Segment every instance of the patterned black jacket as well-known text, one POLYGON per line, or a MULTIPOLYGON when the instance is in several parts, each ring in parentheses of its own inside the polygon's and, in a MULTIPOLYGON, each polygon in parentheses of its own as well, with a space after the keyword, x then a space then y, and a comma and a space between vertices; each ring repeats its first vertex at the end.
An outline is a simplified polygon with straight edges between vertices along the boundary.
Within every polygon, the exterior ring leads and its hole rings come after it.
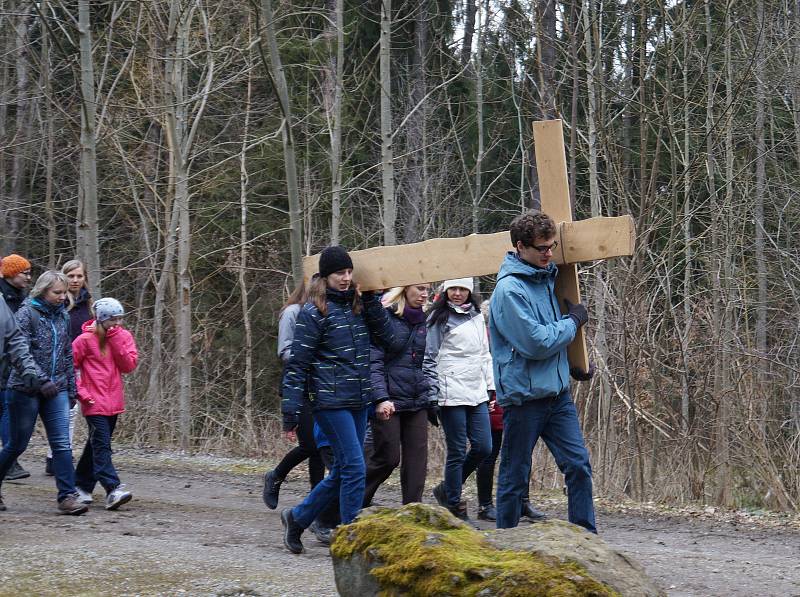
POLYGON ((285 368, 282 396, 282 410, 285 428, 290 428, 297 420, 306 392, 313 409, 356 409, 366 407, 373 401, 370 377, 370 341, 385 346, 393 340, 393 332, 388 314, 374 295, 367 293, 362 297, 363 311, 357 315, 352 312, 353 290, 343 292, 327 289, 327 315, 322 315, 313 303, 305 303, 297 318, 290 359, 285 368))

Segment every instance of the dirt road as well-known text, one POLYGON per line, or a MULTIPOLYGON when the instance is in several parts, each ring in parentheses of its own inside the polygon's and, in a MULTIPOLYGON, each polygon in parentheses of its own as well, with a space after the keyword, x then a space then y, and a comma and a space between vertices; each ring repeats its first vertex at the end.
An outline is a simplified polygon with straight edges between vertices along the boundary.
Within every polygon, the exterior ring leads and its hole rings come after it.
MULTIPOLYGON (((262 465, 255 461, 192 456, 122 449, 115 456, 122 479, 134 493, 134 500, 117 512, 106 512, 98 503, 83 517, 56 516, 54 480, 43 475, 41 453, 24 455, 22 461, 34 474, 23 482, 3 483, 3 493, 9 511, 0 513, 0 595, 204 595, 327 596, 336 594, 329 554, 309 535, 305 540, 308 553, 297 557, 282 549, 279 513, 265 509, 260 497, 262 465)), ((637 558, 670 595, 761 595, 800 596, 800 531, 797 517, 729 515, 724 518, 701 510, 694 516, 667 516, 641 510, 629 512, 599 508, 598 525, 603 539, 637 558)), ((286 482, 281 494, 281 505, 296 503, 307 485, 299 474, 286 482)), ((564 499, 540 497, 538 501, 550 515, 564 516, 564 499)), ((397 502, 399 493, 390 487, 377 495, 385 505, 397 502)), ((100 489, 94 497, 101 501, 100 489)))

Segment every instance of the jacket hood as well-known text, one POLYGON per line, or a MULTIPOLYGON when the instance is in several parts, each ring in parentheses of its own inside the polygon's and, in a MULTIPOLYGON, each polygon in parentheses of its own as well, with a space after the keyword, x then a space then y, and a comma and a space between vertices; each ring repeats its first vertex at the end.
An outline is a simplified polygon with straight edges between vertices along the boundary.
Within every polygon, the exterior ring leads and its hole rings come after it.
POLYGON ((55 315, 64 311, 66 306, 62 303, 58 305, 53 305, 46 301, 37 297, 30 299, 30 305, 37 310, 46 315, 55 315))
POLYGON ((87 332, 92 333, 94 332, 93 328, 95 324, 95 323, 94 319, 90 319, 88 320, 82 324, 81 328, 82 332, 87 332))
POLYGON ((498 281, 503 278, 509 276, 523 276, 532 278, 536 282, 542 282, 549 278, 553 278, 557 275, 558 269, 554 262, 550 262, 545 269, 535 267, 521 259, 515 251, 509 251, 506 255, 498 273, 498 281))
POLYGON ((10 284, 6 279, 0 278, 0 292, 5 295, 10 295, 21 300, 25 298, 28 293, 28 289, 21 289, 14 286, 10 284))

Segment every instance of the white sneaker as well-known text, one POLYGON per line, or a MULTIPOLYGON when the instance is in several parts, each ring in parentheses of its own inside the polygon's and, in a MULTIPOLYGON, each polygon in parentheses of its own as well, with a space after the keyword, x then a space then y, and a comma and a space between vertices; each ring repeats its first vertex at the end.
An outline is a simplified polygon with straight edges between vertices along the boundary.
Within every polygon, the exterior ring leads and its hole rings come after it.
POLYGON ((120 506, 128 502, 132 499, 132 493, 124 489, 124 485, 119 485, 107 495, 105 509, 108 510, 115 510, 120 506))
POLYGON ((80 503, 86 504, 90 504, 93 502, 93 498, 91 494, 85 491, 80 488, 76 487, 76 492, 78 496, 80 503))

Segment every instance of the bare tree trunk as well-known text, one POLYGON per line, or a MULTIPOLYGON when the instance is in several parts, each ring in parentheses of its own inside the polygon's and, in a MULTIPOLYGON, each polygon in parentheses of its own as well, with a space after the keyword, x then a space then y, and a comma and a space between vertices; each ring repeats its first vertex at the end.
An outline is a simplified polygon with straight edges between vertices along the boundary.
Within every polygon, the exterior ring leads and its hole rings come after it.
POLYGON ((426 198, 426 162, 425 157, 427 109, 427 102, 425 98, 427 90, 426 61, 428 42, 428 0, 421 0, 416 8, 413 59, 411 67, 410 98, 410 107, 414 112, 408 120, 406 132, 408 159, 406 182, 409 211, 404 237, 406 242, 414 242, 420 240, 420 226, 426 198))
POLYGON ((6 253, 10 252, 18 244, 19 224, 18 211, 23 208, 23 197, 28 171, 28 151, 27 142, 30 136, 30 104, 29 73, 30 66, 29 53, 29 30, 32 6, 30 2, 22 2, 18 5, 15 23, 14 46, 16 83, 16 103, 15 132, 13 140, 14 150, 10 186, 10 198, 4 232, 6 253))
POLYGON ((683 43, 682 86, 684 99, 683 144, 683 237, 685 256, 685 265, 683 281, 683 313, 684 327, 681 340, 682 344, 683 364, 685 373, 682 377, 681 398, 681 427, 684 435, 688 437, 690 417, 689 367, 690 363, 689 354, 693 314, 692 285, 693 260, 692 215, 693 204, 691 200, 692 196, 690 167, 691 155, 691 112, 693 103, 689 101, 690 94, 689 71, 690 50, 689 37, 693 30, 688 21, 687 6, 682 4, 683 43))
POLYGON ((391 0, 381 0, 380 55, 380 87, 381 155, 384 245, 396 245, 396 199, 394 185, 394 169, 391 94, 391 65, 390 58, 391 42, 392 8, 391 0))
MULTIPOLYGON (((54 128, 52 108, 53 94, 50 73, 50 29, 43 24, 41 28, 42 33, 41 50, 41 87, 44 91, 44 118, 46 143, 45 174, 46 178, 45 189, 45 216, 48 232, 47 252, 48 258, 48 269, 54 269, 56 265, 56 244, 57 228, 53 203, 54 138, 54 128)), ((41 0, 40 10, 43 15, 49 15, 49 0, 41 0)))
MULTIPOLYGON (((764 60, 764 38, 767 34, 767 28, 764 19, 764 0, 756 0, 756 11, 758 28, 761 33, 757 36, 756 59, 757 68, 753 70, 756 82, 755 121, 756 166, 755 179, 755 259, 757 268, 758 300, 756 308, 756 349, 760 358, 759 369, 763 370, 766 362, 767 348, 767 266, 765 252, 765 234, 764 201, 766 181, 766 150, 764 124, 765 118, 766 91, 763 79, 766 75, 760 67, 764 60)), ((761 383, 765 382, 765 376, 761 376, 761 383)))
MULTIPOLYGON (((484 29, 483 22, 488 16, 484 11, 484 6, 479 6, 477 17, 477 49, 474 61, 474 68, 476 87, 476 120, 478 132, 476 161, 475 162, 475 179, 472 197, 473 201, 472 210, 472 233, 479 233, 479 212, 482 193, 482 171, 484 156, 484 114, 483 91, 483 70, 482 63, 484 43, 484 29)), ((488 2, 486 2, 486 12, 488 12, 488 2)))
MULTIPOLYGON (((730 293, 731 279, 732 243, 728 240, 725 244, 724 255, 721 262, 721 296, 722 300, 720 328, 720 370, 723 376, 721 384, 722 393, 716 394, 719 401, 716 435, 717 440, 716 455, 718 463, 717 474, 716 503, 728 507, 734 505, 730 488, 730 441, 729 436, 730 414, 729 402, 730 388, 730 354, 733 347, 733 332, 731 328, 731 301, 730 293)), ((731 49, 732 24, 731 19, 732 2, 728 2, 725 11, 725 28, 724 47, 726 99, 726 106, 731 106, 733 101, 734 76, 731 49)), ((734 166, 733 119, 729 112, 726 116, 725 133, 725 180, 734 181, 734 166)), ((730 215, 734 198, 734 185, 730 183, 725 186, 725 200, 720 221, 724 238, 729 239, 729 232, 731 228, 730 215)))
POLYGON ((343 82, 344 44, 344 26, 343 22, 344 14, 343 0, 325 0, 329 13, 329 20, 326 25, 329 45, 329 61, 324 73, 325 78, 324 93, 326 112, 330 134, 330 150, 329 157, 332 181, 331 188, 331 245, 340 245, 342 169, 341 161, 342 157, 342 104, 343 82), (335 52, 333 50, 335 37, 335 52))
POLYGON ((240 258, 238 280, 242 305, 242 314, 245 336, 244 348, 245 360, 245 394, 244 398, 245 422, 248 441, 254 441, 256 437, 255 432, 253 405, 253 345, 246 274, 247 270, 248 248, 247 219, 247 198, 249 182, 249 176, 247 168, 247 150, 251 105, 252 83, 252 68, 248 68, 247 91, 245 107, 245 115, 240 156, 240 258))
POLYGON ((189 175, 189 166, 198 127, 203 115, 214 78, 214 54, 211 50, 208 18, 200 4, 196 3, 184 8, 179 0, 173 0, 170 6, 165 65, 166 129, 178 222, 177 253, 177 334, 178 392, 180 443, 183 450, 191 447, 192 397, 192 323, 190 262, 191 252, 191 229, 189 175), (202 90, 195 94, 189 94, 188 77, 191 25, 196 10, 199 14, 204 26, 207 62, 202 90), (191 102, 196 106, 194 116, 190 118, 189 107, 191 102))
POLYGON ((554 82, 555 82, 556 54, 556 44, 557 40, 556 27, 556 0, 538 0, 537 5, 537 40, 537 51, 540 92, 540 108, 542 119, 554 118, 556 113, 554 82))
POLYGON ((289 208, 291 261, 293 278, 295 285, 299 285, 303 278, 302 258, 303 254, 302 243, 302 230, 301 209, 297 177, 294 135, 294 124, 286 79, 279 51, 274 19, 274 13, 271 0, 262 0, 262 11, 264 23, 264 33, 269 50, 270 58, 270 72, 276 95, 282 111, 284 121, 281 129, 289 208))
POLYGON ((101 297, 101 274, 99 240, 96 135, 96 110, 95 87, 89 0, 78 0, 80 49, 81 129, 80 145, 81 151, 81 167, 79 200, 76 235, 78 256, 85 263, 91 285, 90 290, 93 296, 101 297))
MULTIPOLYGON (((598 164, 597 132, 598 108, 596 85, 600 68, 602 52, 602 42, 598 30, 597 51, 594 46, 592 25, 595 21, 594 0, 583 0, 583 10, 584 46, 586 57, 586 86, 588 98, 588 112, 587 116, 588 130, 590 205, 592 217, 601 217, 603 213, 600 196, 598 164)), ((595 321, 595 351, 602 366, 608 362, 608 350, 606 328, 606 300, 605 265, 599 262, 594 268, 595 278, 592 290, 595 321)), ((601 415, 610 409, 611 393, 607 375, 601 375, 597 377, 599 382, 598 411, 601 415)), ((601 433, 607 437, 608 430, 601 427, 601 433)), ((609 448, 607 443, 602 446, 602 451, 609 448)), ((601 457, 601 463, 606 457, 601 457)))
POLYGON ((476 0, 465 0, 465 11, 464 32, 460 58, 461 65, 465 66, 469 63, 472 53, 472 46, 474 33, 476 14, 476 0))

